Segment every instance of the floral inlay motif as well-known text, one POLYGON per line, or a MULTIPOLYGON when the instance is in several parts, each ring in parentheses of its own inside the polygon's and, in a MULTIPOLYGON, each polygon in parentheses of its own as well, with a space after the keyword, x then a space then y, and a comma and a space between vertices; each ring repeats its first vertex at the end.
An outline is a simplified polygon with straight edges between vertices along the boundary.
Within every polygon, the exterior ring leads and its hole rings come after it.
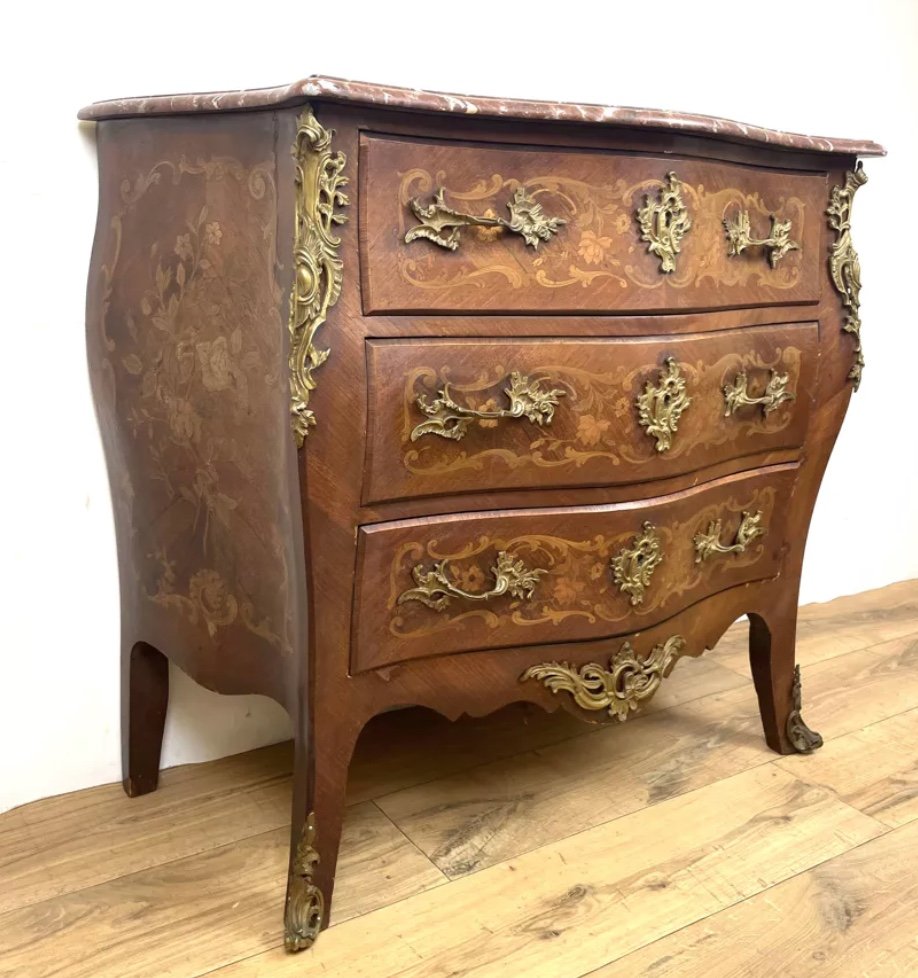
POLYGON ((133 528, 135 559, 142 589, 153 604, 174 609, 213 640, 224 630, 238 625, 281 651, 290 651, 287 615, 278 592, 286 588, 286 545, 276 532, 276 500, 263 501, 249 490, 256 473, 246 448, 252 441, 249 426, 260 424, 261 404, 281 384, 280 312, 283 307, 272 244, 277 211, 273 161, 249 165, 224 158, 163 160, 122 183, 120 206, 112 217, 113 261, 102 267, 104 291, 101 336, 114 382, 114 409, 129 438, 122 491, 115 504, 125 514, 119 522, 133 528), (121 233, 125 224, 153 208, 160 223, 172 226, 141 255, 129 255, 138 272, 116 279, 115 268, 128 259, 121 233), (135 525, 133 480, 148 479, 156 526, 135 525), (230 575, 239 546, 254 545, 254 571, 241 566, 230 575), (267 561, 281 574, 267 590, 259 561, 267 561), (137 289, 144 260, 148 263, 147 286, 137 289), (148 553, 140 549, 147 535, 158 540, 148 553))

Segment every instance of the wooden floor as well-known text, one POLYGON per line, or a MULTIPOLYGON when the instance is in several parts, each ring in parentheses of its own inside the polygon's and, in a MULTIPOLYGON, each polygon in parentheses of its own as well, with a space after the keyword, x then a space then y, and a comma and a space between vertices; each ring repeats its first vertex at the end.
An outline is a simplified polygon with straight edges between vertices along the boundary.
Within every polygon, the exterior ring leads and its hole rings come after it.
POLYGON ((0 976, 132 977, 265 976, 592 978, 918 976, 918 580, 802 610, 798 654, 803 666, 804 717, 827 741, 815 755, 779 758, 765 748, 746 660, 744 626, 737 624, 711 654, 682 661, 645 714, 615 727, 595 728, 519 705, 487 718, 452 724, 420 709, 385 715, 368 726, 352 768, 333 924, 311 951, 286 956, 281 947, 292 750, 288 744, 164 772, 158 792, 129 801, 114 784, 45 800, 0 815, 0 976))

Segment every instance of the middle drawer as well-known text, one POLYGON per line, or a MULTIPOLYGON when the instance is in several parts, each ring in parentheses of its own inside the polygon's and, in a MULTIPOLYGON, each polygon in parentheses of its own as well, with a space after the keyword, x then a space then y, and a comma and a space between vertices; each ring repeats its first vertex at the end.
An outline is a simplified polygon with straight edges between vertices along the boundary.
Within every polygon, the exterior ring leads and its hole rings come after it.
POLYGON ((515 488, 569 487, 637 483, 686 474, 730 459, 802 445, 815 386, 818 326, 813 322, 733 329, 699 334, 613 339, 377 339, 368 341, 368 428, 364 503, 376 503, 416 497, 515 488))

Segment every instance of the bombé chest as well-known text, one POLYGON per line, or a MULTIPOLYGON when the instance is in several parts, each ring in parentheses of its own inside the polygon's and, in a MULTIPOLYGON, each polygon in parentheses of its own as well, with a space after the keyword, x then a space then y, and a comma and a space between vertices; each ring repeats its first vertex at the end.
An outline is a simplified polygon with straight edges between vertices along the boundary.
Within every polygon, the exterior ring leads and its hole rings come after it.
POLYGON ((461 98, 313 78, 286 89, 102 103, 84 111, 99 122, 100 209, 89 289, 87 331, 93 386, 112 480, 122 585, 126 785, 135 794, 154 786, 162 724, 142 719, 143 705, 166 704, 161 675, 167 657, 212 689, 270 694, 295 717, 297 760, 286 932, 291 949, 309 945, 328 918, 348 759, 364 722, 381 710, 419 703, 454 717, 525 699, 595 720, 625 719, 648 702, 682 656, 704 653, 738 616, 750 615, 752 664, 768 745, 781 752, 814 749, 819 738, 802 723, 794 653, 797 591, 807 527, 829 453, 862 370, 859 266, 849 227, 854 196, 866 179, 857 157, 883 153, 875 144, 825 140, 667 112, 461 98))

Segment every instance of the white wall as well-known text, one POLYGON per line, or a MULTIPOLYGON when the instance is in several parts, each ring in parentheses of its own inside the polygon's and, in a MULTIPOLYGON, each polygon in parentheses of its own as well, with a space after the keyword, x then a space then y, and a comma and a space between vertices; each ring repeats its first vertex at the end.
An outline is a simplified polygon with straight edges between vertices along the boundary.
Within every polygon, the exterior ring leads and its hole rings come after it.
MULTIPOLYGON (((721 115, 773 127, 830 135, 873 138, 888 146, 889 159, 868 162, 869 184, 857 197, 854 228, 866 279, 861 299, 867 369, 828 471, 814 520, 803 582, 803 600, 819 601, 918 575, 918 462, 915 405, 918 328, 909 294, 918 273, 914 251, 914 169, 918 156, 918 2, 903 0, 744 3, 697 0, 544 4, 388 2, 364 12, 335 3, 181 3, 121 3, 21 4, 18 23, 5 19, 1 163, 3 296, 0 415, 4 468, 0 548, 0 809, 43 796, 118 779, 118 613, 115 551, 107 481, 89 394, 84 348, 84 289, 94 223, 96 180, 92 127, 77 127, 75 109, 92 100, 123 95, 272 85, 314 72, 449 91, 673 108, 721 115)), ((255 697, 220 698, 175 675, 164 757, 166 765, 219 756, 289 736, 287 717, 274 703, 255 697)))

